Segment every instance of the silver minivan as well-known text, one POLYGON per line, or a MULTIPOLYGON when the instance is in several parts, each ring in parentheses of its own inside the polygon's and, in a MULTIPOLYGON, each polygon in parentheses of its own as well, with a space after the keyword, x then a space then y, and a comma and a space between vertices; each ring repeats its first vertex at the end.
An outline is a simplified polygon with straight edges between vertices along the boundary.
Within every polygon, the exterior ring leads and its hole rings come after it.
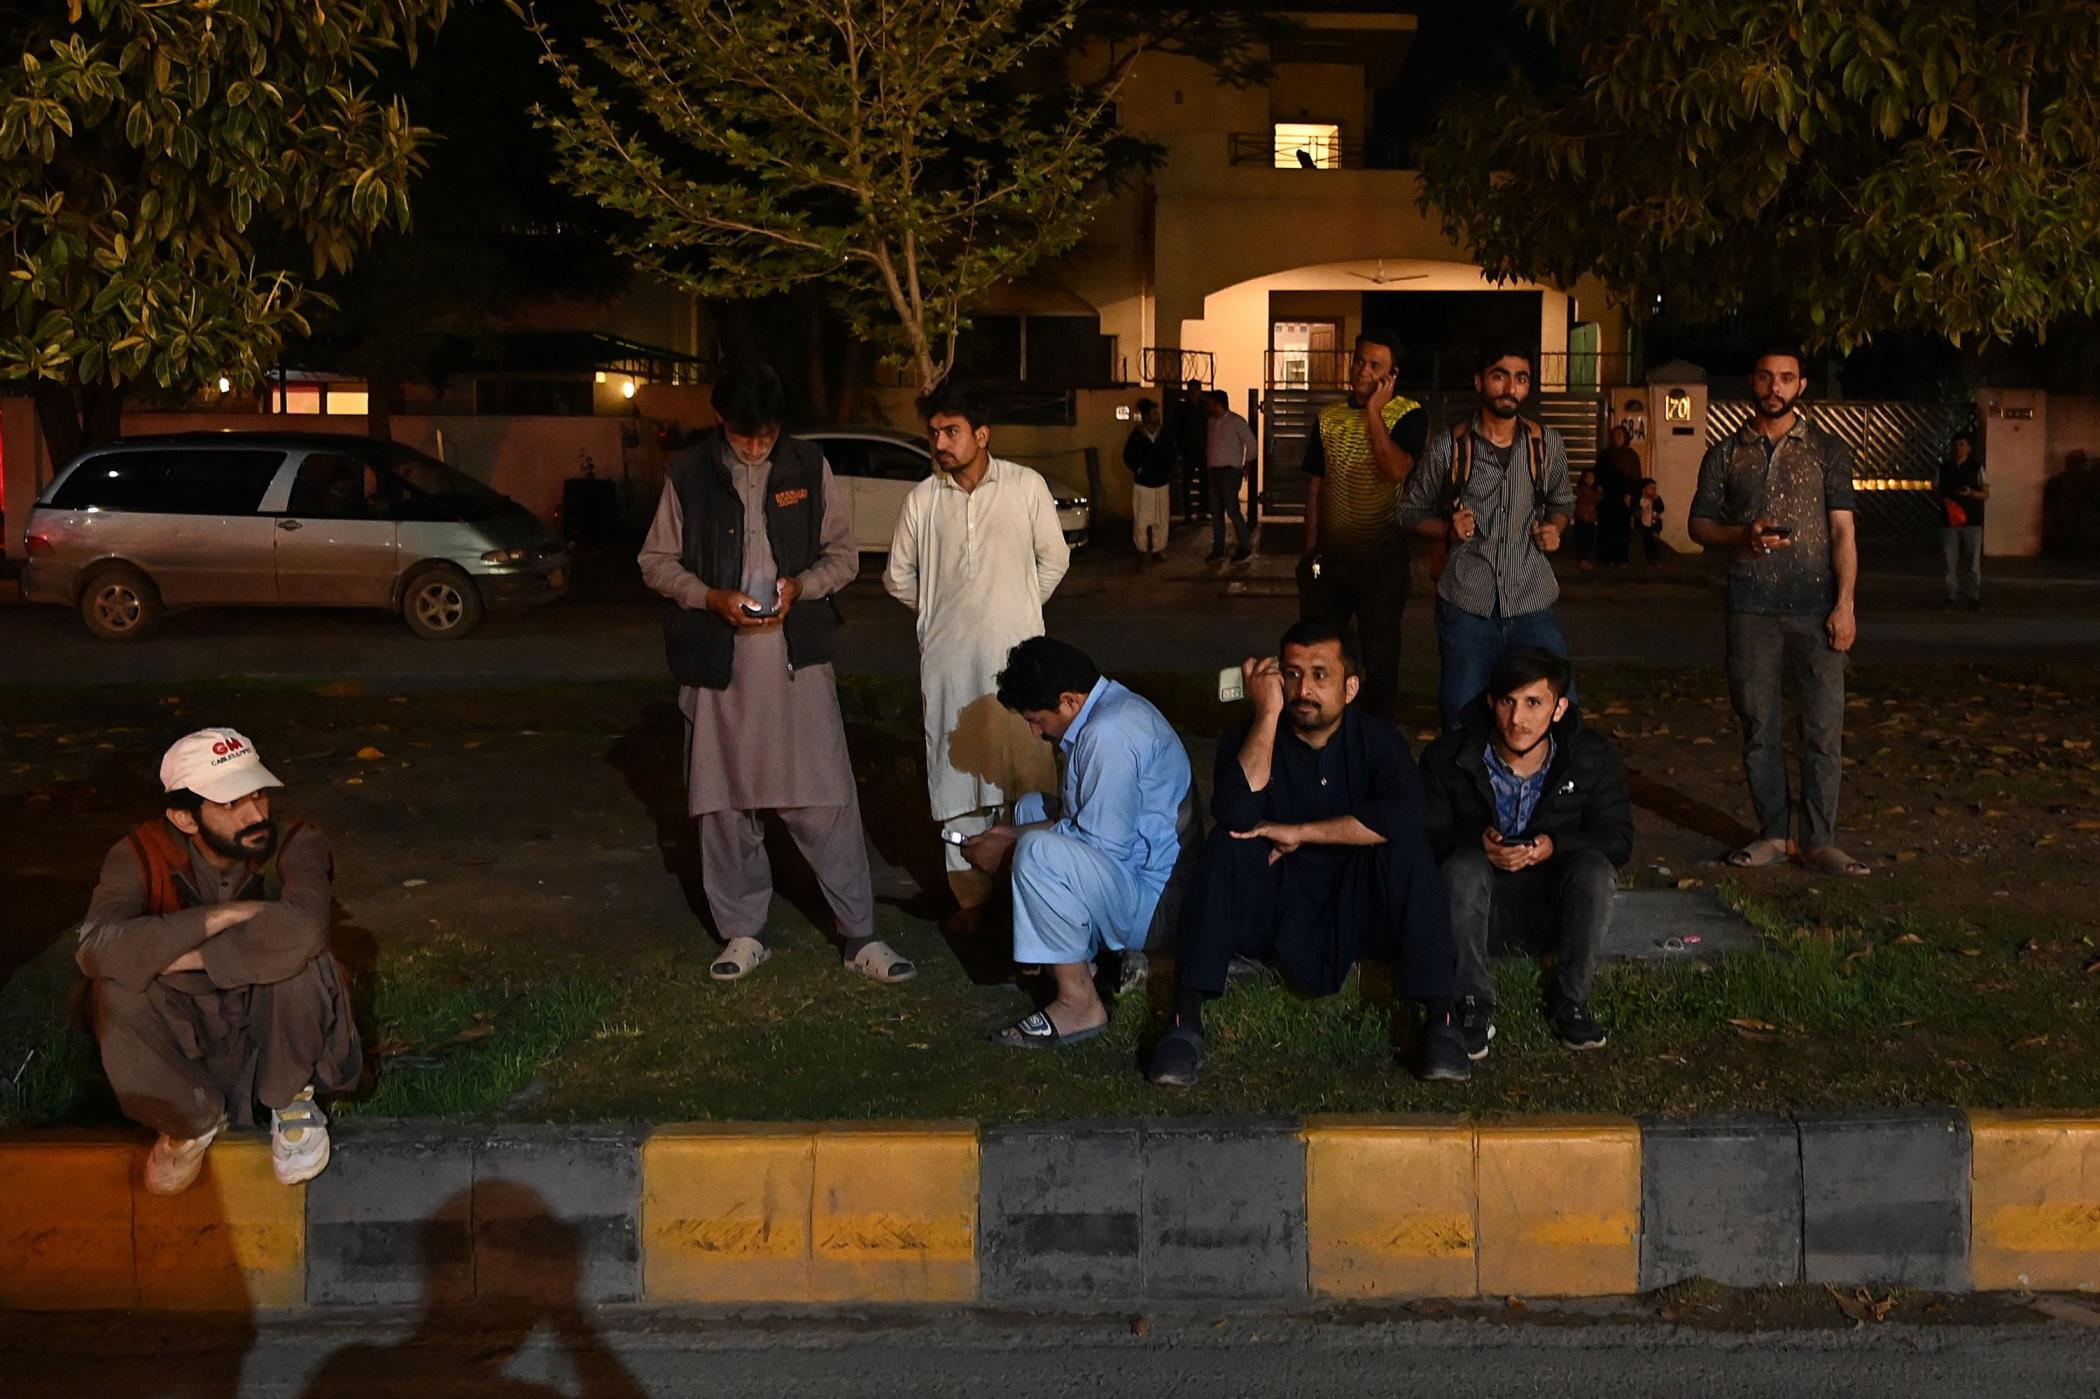
POLYGON ((124 438, 86 451, 58 473, 29 514, 22 581, 24 599, 75 606, 95 637, 126 641, 146 634, 167 608, 252 605, 376 607, 398 612, 418 637, 449 640, 471 633, 489 608, 550 602, 566 590, 570 561, 539 520, 511 498, 409 447, 369 438, 325 434, 218 432, 124 438))

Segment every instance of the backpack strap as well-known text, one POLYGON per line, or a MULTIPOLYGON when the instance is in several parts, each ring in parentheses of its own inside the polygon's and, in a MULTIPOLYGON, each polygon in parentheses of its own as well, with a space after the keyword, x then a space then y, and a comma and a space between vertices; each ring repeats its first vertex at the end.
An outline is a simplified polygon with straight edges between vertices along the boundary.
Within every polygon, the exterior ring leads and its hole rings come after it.
POLYGON ((187 865, 187 857, 170 836, 163 821, 155 819, 142 823, 127 835, 126 839, 139 863, 145 885, 146 913, 153 916, 166 916, 189 906, 176 877, 178 870, 187 865))
POLYGON ((1533 512, 1538 517, 1545 507, 1546 497, 1545 476, 1546 468, 1542 425, 1534 419, 1522 418, 1527 434, 1527 454, 1533 488, 1533 512))
POLYGON ((1452 448, 1451 464, 1445 488, 1445 511, 1448 515, 1462 500, 1472 464, 1471 439, 1471 419, 1465 419, 1451 426, 1452 448))

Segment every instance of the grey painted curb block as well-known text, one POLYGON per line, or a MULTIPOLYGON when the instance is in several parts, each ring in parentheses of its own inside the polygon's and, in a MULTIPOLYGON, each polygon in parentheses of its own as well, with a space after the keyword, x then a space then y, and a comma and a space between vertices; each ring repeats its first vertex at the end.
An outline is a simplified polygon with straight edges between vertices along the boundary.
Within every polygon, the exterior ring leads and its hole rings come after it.
POLYGON ((1808 1282, 1901 1284, 1933 1290, 1969 1290, 1970 1182, 1970 1129, 1963 1113, 1946 1108, 1914 1108, 1799 1116, 1802 1163, 1804 1277, 1808 1282))
POLYGON ((1644 1292, 1698 1277, 1735 1287, 1760 1287, 1800 1280, 1803 1204, 1800 1138, 1794 1121, 1778 1116, 1728 1115, 1685 1119, 1641 1119, 1642 1195, 1640 1285, 1644 1292))
POLYGON ((1033 1124, 987 1129, 980 1140, 980 1286, 988 1300, 1074 1299, 1111 1300, 1142 1297, 1143 1163, 1139 1125, 1128 1123, 1033 1124))
POLYGON ((474 1145, 473 1217, 476 1294, 482 1300, 526 1300, 550 1304, 637 1301, 641 1293, 639 1222, 642 1129, 594 1126, 500 1128, 485 1133, 474 1145))
POLYGON ((471 1208, 475 1150, 471 1138, 418 1128, 363 1128, 345 1125, 334 1132, 329 1167, 308 1186, 306 1198, 307 1260, 306 1300, 309 1304, 391 1305, 464 1303, 476 1295, 471 1208))
POLYGON ((1142 1130, 1143 1176, 1142 1277, 1145 1297, 1159 1299, 1267 1299, 1304 1297, 1308 1290, 1304 1146, 1296 1120, 1261 1118, 1145 1122, 1142 1130))

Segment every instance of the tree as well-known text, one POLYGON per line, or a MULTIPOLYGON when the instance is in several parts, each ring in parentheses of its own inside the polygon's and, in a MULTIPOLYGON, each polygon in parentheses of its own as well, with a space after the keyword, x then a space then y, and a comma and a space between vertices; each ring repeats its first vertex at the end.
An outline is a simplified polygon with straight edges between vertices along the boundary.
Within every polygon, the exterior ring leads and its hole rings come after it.
POLYGON ((554 136, 565 183, 633 221, 617 244, 644 269, 704 297, 753 297, 821 281, 853 330, 929 389, 953 367, 957 334, 986 290, 1077 243, 1097 202, 1114 83, 1084 92, 1029 80, 1072 27, 1079 0, 1031 6, 1024 0, 670 0, 657 4, 602 0, 603 32, 584 40, 589 69, 529 6, 522 9, 565 87, 565 103, 536 113, 554 136))
POLYGON ((1529 19, 1556 42, 1557 66, 1512 76, 1495 92, 1455 100, 1421 154, 1425 203, 1494 276, 1570 284, 1593 273, 1642 316, 1659 307, 1691 321, 1748 306, 1781 313, 1816 345, 1849 349, 1884 331, 1921 331, 1975 347, 2100 308, 2100 63, 2100 7, 2083 0, 1873 0, 1745 6, 1722 0, 1519 0, 1529 19))
POLYGON ((298 272, 266 266, 259 248, 302 245, 313 276, 346 268, 374 229, 408 219, 408 185, 424 136, 400 102, 377 99, 363 87, 379 55, 414 47, 443 17, 448 0, 235 0, 174 4, 159 0, 70 0, 70 6, 10 7, 23 59, 0 73, 0 208, 6 211, 8 277, 0 285, 0 378, 28 384, 50 449, 60 459, 117 431, 124 394, 139 386, 185 391, 225 376, 244 387, 257 383, 289 335, 303 333, 315 295, 298 272))

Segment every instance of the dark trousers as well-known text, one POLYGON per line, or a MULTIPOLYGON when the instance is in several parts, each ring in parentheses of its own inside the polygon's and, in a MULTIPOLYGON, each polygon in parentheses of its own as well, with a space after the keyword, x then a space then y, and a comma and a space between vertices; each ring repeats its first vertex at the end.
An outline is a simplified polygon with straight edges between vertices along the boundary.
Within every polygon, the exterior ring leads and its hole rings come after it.
POLYGON ((1662 544, 1659 531, 1645 528, 1640 531, 1642 549, 1645 563, 1651 567, 1656 565, 1660 559, 1662 544))
POLYGON ((1478 846, 1458 849, 1441 865, 1451 904, 1452 933, 1457 955, 1457 994, 1492 1010, 1497 998, 1489 961, 1494 943, 1515 943, 1552 956, 1551 990, 1557 1002, 1588 1003, 1595 965, 1608 924, 1617 875, 1609 859, 1594 850, 1557 854, 1538 865, 1519 871, 1498 871, 1478 846))
POLYGON ((1942 527, 1941 534, 1945 564, 1945 597, 1949 602, 1980 601, 1984 530, 1981 526, 1942 527))
POLYGON ((1248 529, 1240 502, 1240 495, 1244 474, 1242 468, 1213 466, 1207 470, 1207 486, 1211 510, 1213 553, 1222 553, 1225 548, 1225 524, 1229 516, 1238 551, 1248 548, 1248 529))
POLYGON ((1363 687, 1359 702, 1369 713, 1391 722, 1396 718, 1402 641, 1402 621, 1410 590, 1409 555, 1405 541, 1395 540, 1387 553, 1344 553, 1328 551, 1300 560, 1297 573, 1301 620, 1319 619, 1355 625, 1364 664, 1363 687))
MULTIPOLYGON (((1447 733, 1461 728, 1463 709, 1484 692, 1494 666, 1507 651, 1522 647, 1538 647, 1565 658, 1569 651, 1552 607, 1514 617, 1480 617, 1439 598, 1436 608, 1440 666, 1439 701, 1443 726, 1447 733)), ((1571 687, 1570 699, 1579 699, 1579 687, 1571 687)))
POLYGON ((1307 847, 1271 865, 1268 840, 1239 840, 1220 827, 1207 839, 1201 876, 1182 920, 1177 966, 1178 988, 1212 997, 1223 993, 1232 957, 1274 958, 1300 987, 1316 995, 1338 990, 1357 956, 1382 958, 1392 964, 1401 996, 1436 1005, 1451 1000, 1454 964, 1447 901, 1428 849, 1418 841, 1357 848, 1307 847))
MULTIPOLYGON (((284 982, 192 993, 177 987, 177 978, 159 977, 143 992, 132 992, 107 979, 93 981, 92 1020, 104 1068, 124 1115, 159 1133, 181 1140, 200 1136, 224 1115, 236 1127, 255 1121, 254 1104, 281 1110, 309 1085, 327 1092, 355 1083, 362 1064, 347 990, 332 956, 323 954, 284 982)), ((183 984, 208 983, 198 976, 182 978, 183 984)))
POLYGON ((1727 672, 1732 702, 1742 726, 1744 767, 1762 839, 1788 839, 1791 809, 1783 729, 1783 686, 1791 680, 1797 706, 1801 760, 1799 839, 1804 850, 1815 850, 1834 843, 1840 788, 1846 657, 1829 646, 1822 614, 1762 615, 1730 612, 1727 621, 1727 672))

